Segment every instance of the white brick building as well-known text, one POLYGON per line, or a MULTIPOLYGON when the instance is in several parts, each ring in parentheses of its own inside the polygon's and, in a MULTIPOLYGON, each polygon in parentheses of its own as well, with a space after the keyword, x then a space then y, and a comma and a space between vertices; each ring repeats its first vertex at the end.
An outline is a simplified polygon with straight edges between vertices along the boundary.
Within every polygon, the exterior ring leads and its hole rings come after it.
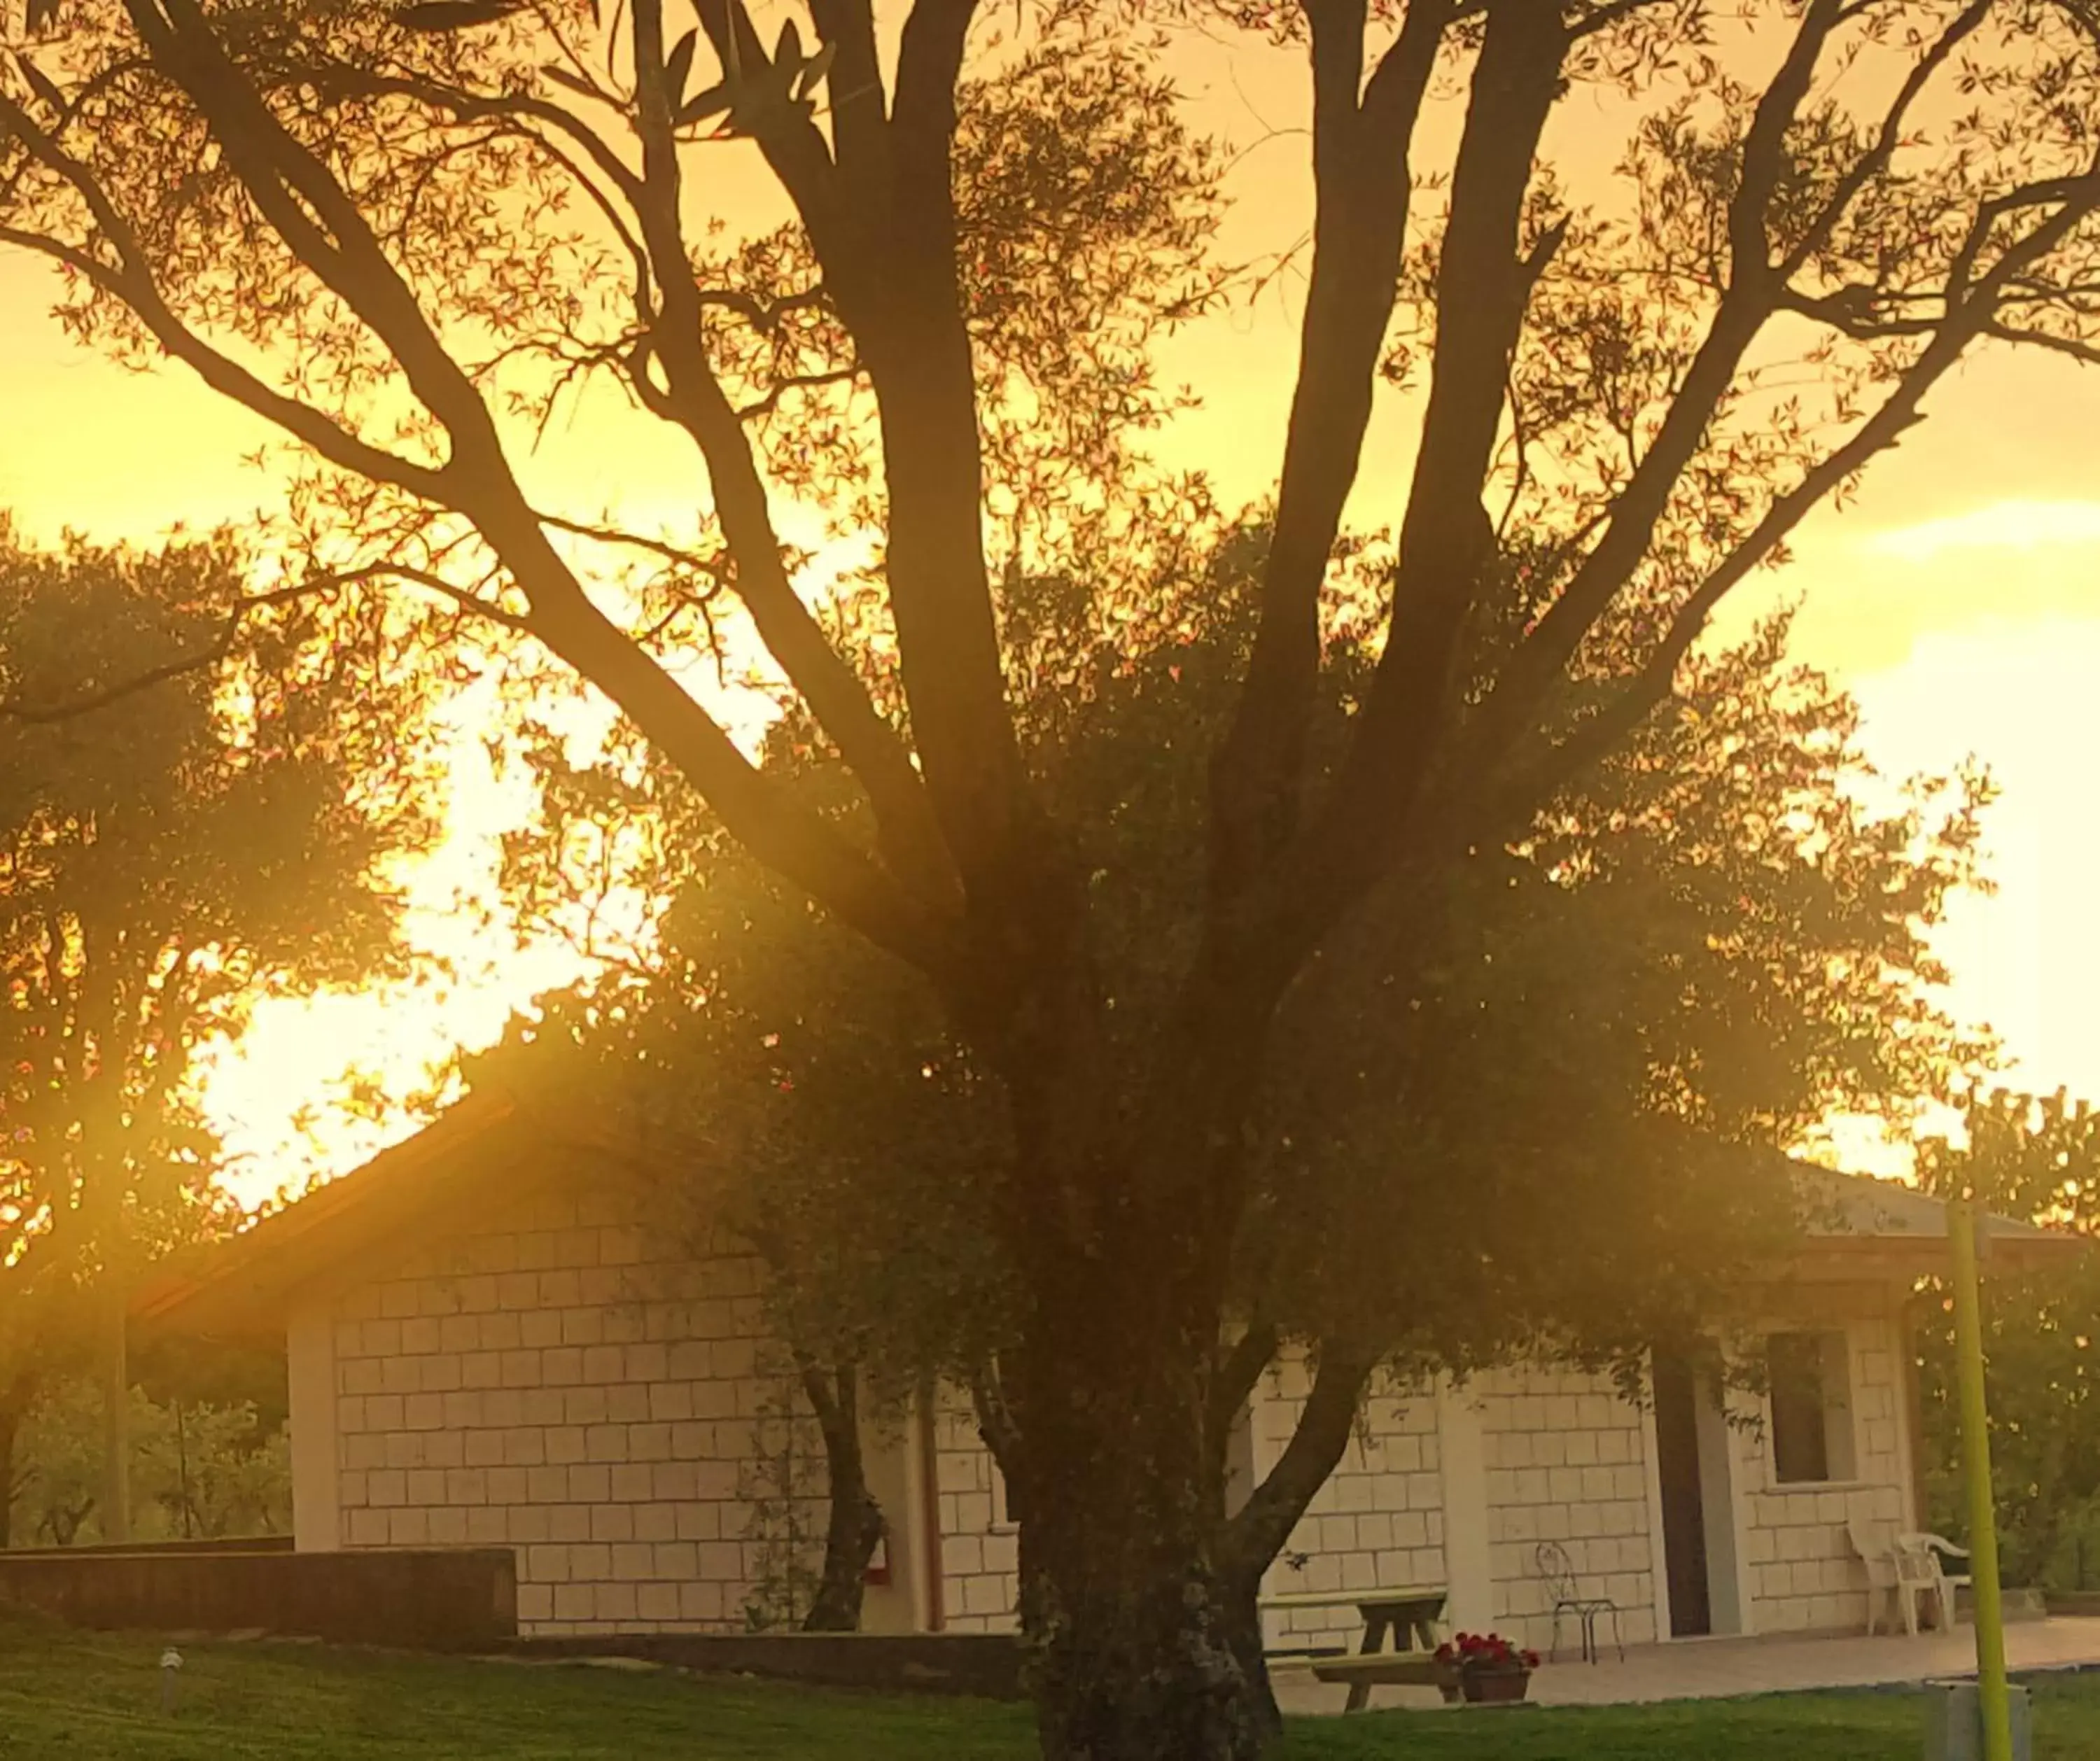
MULTIPOLYGON (((515 1552, 521 1627, 543 1635, 743 1628, 801 1534, 821 1536, 822 1463, 787 1418, 795 1392, 770 1362, 758 1260, 726 1237, 699 1256, 638 1226, 616 1185, 556 1150, 500 1102, 475 1101, 143 1294, 134 1312, 141 1323, 213 1335, 282 1337, 289 1360, 297 1547, 304 1549, 501 1546, 515 1552)), ((1564 1544, 1588 1593, 1618 1602, 1629 1644, 1695 1634, 1857 1630, 1866 1619, 1865 1580, 1845 1534, 1851 1512, 1908 1520, 1917 1507, 1915 1393, 1905 1303, 1915 1278, 1945 1250, 1940 1207, 1904 1189, 1845 1181, 1846 1225, 1810 1238, 1786 1278, 1765 1293, 1771 1392, 1701 1397, 1693 1371, 1658 1375, 1653 1401, 1630 1403, 1607 1379, 1551 1367, 1509 1368, 1457 1385, 1374 1387, 1343 1460, 1318 1494, 1268 1579, 1272 1592, 1446 1586, 1450 1622, 1546 1644, 1551 1623, 1538 1546, 1564 1544)), ((868 1437, 869 1479, 891 1527, 865 1610, 873 1631, 1002 1630, 1014 1622, 1019 1541, 966 1400, 943 1392, 868 1437)), ((1252 1485, 1280 1455, 1309 1386, 1304 1359, 1287 1353, 1263 1376, 1235 1437, 1233 1484, 1252 1485)), ((1357 1622, 1344 1607, 1272 1616, 1272 1642, 1300 1647, 1348 1643, 1357 1622)), ((2010 1247, 2054 1243, 2001 1224, 2010 1247)))

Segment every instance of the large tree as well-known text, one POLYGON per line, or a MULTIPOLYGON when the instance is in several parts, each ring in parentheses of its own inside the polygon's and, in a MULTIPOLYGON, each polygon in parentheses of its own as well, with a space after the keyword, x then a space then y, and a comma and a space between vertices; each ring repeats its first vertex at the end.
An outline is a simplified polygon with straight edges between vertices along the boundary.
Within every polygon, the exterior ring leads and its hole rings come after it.
MULTIPOLYGON (((1931 999, 1939 973, 1923 938, 1952 889, 1972 880, 1982 779, 1920 780, 1890 810, 1866 808, 1853 704, 1815 672, 1783 664, 1783 623, 1694 668, 1681 682, 1682 708, 1568 790, 1523 846, 1476 854, 1453 886, 1439 942, 1411 973, 1371 960, 1300 1019, 1249 1126, 1257 1187, 1228 1301, 1238 1337, 1212 1417, 1220 1428, 1286 1345, 1319 1349, 1318 1398, 1287 1459, 1226 1522, 1220 1567, 1244 1667, 1260 1681, 1259 1581, 1347 1446, 1370 1364, 1461 1372, 1520 1351, 1568 1355, 1638 1379, 1647 1349, 1714 1325, 1789 1234, 1798 1198, 1780 1155, 1832 1111, 1878 1114, 1900 1129, 1973 1054, 1931 999), (1404 1012, 1377 1000, 1390 984, 1408 986, 1404 1012)), ((862 1381, 893 1396, 942 1376, 970 1387, 995 1454, 1015 1452, 997 1360, 1017 1343, 1017 1269, 998 1245, 998 1193, 1016 1172, 998 1084, 942 1019, 926 988, 728 845, 703 799, 629 730, 584 766, 552 733, 532 746, 541 805, 508 841, 505 877, 523 936, 567 935, 598 976, 540 1000, 501 1052, 469 1067, 593 1147, 620 1143, 662 1229, 742 1230, 769 1262, 774 1324, 794 1349, 827 1441, 833 1504, 821 1620, 845 1618, 875 1533, 849 1393, 862 1381)), ((1007 629, 1036 663, 1014 666, 1030 760, 1060 815, 1105 828, 1093 855, 1105 869, 1161 863, 1201 815, 1206 735, 1229 711, 1249 634, 1260 530, 1229 533, 1192 580, 1033 583, 1007 629)), ((1147 896, 1118 931, 1127 986, 1170 984, 1201 907, 1187 890, 1147 896)), ((827 812, 850 816, 858 800, 791 716, 772 731, 767 766, 827 812)), ((1346 731, 1348 701, 1374 666, 1337 594, 1323 738, 1346 731)), ((1224 1506, 1223 1437, 1211 1460, 1224 1506)))
MULTIPOLYGON (((241 651, 210 668, 187 664, 200 645, 217 641, 250 589, 249 559, 225 539, 179 543, 153 554, 72 545, 56 554, 25 549, 0 528, 0 1483, 7 1482, 16 1431, 38 1399, 95 1365, 104 1373, 104 1415, 117 1428, 129 1402, 121 1330, 130 1281, 153 1256, 238 1218, 229 1195, 215 1184, 219 1146, 200 1105, 196 1055, 208 1042, 238 1037, 261 998, 399 969, 399 903, 378 865, 417 837, 412 726, 386 762, 360 743, 349 700, 378 687, 356 649, 306 613, 251 626, 241 651), (174 662, 181 670, 155 689, 121 688, 174 662)), ((126 1475, 121 1428, 112 1431, 96 1521, 105 1537, 123 1538, 126 1475)))
POLYGON ((1161 872, 1092 861, 1099 828, 1055 813, 1017 725, 999 636, 1008 560, 1036 536, 1032 513, 986 497, 985 411, 1062 364, 1058 239, 1075 202, 1103 187, 1092 135, 1012 200, 1017 252, 968 250, 979 190, 957 175, 958 95, 1013 65, 1012 13, 968 0, 814 0, 769 44, 740 0, 699 0, 695 29, 663 0, 429 0, 259 7, 196 0, 38 0, 0 108, 0 240, 58 263, 76 324, 135 355, 169 355, 310 448, 328 483, 302 510, 349 513, 323 547, 330 565, 390 574, 528 636, 606 694, 759 863, 926 981, 1002 1094, 1016 1162, 997 1218, 1022 1283, 1020 1339, 1002 1364, 1045 1750, 1055 1757, 1246 1756, 1259 1732, 1227 1629, 1210 1412, 1231 1358, 1224 1317, 1259 1178, 1248 1128, 1295 1008, 1319 1007, 1333 961, 1411 972, 1468 851, 1521 842, 1556 792, 1657 715, 1717 603, 1917 420, 1931 386, 1978 343, 2089 354, 2100 29, 2084 0, 1215 0, 1020 9, 1021 30, 1080 16, 1123 70, 1172 51, 1152 24, 1241 28, 1304 46, 1315 206, 1296 386, 1283 432, 1255 633, 1193 829, 1161 872), (653 604, 591 589, 590 522, 527 494, 514 404, 597 373, 695 444, 709 517, 653 604), (731 600, 867 804, 864 840, 757 766, 665 660, 666 620, 731 600), (1338 745, 1314 739, 1324 661, 1318 607, 1384 371, 1418 426, 1374 618, 1379 660, 1338 745), (779 523, 791 499, 876 536, 855 629, 893 659, 895 694, 872 693, 804 597, 779 523), (753 252, 708 245, 705 170, 721 135, 752 144, 792 222, 753 252), (1132 982, 1112 925, 1176 888, 1199 903, 1171 986, 1132 982), (1624 174, 1578 194, 1541 161, 1551 123, 1576 113, 1626 119, 1624 174), (1449 92, 1458 127, 1423 126, 1449 92))

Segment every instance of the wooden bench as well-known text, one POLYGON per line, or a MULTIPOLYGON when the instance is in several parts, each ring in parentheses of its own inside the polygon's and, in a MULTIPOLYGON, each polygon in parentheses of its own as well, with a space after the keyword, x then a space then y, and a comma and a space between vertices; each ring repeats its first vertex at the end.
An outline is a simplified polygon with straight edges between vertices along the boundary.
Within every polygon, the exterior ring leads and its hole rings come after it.
POLYGON ((1346 1710, 1353 1711, 1365 1708, 1374 1684, 1435 1685, 1436 1622, 1441 1616, 1448 1592, 1441 1587, 1329 1592, 1293 1592, 1261 1599, 1259 1606, 1264 1610, 1356 1607, 1365 1623, 1358 1655, 1316 1657, 1311 1664, 1315 1678, 1324 1682, 1346 1683, 1350 1689, 1346 1710), (1385 1649, 1388 1636, 1396 1641, 1396 1649, 1385 1649))
POLYGON ((1405 1652, 1352 1655, 1316 1660, 1310 1666, 1316 1679, 1324 1683, 1348 1684, 1352 1689, 1348 1710, 1361 1710, 1367 1703, 1370 1688, 1374 1685, 1388 1685, 1431 1687, 1438 1685, 1437 1668, 1432 1654, 1405 1652))

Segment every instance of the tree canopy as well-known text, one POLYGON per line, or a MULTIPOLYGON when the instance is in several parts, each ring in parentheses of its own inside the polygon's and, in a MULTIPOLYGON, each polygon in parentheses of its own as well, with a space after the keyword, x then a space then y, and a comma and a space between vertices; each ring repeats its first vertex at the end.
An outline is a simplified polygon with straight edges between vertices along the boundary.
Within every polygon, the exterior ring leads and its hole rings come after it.
MULTIPOLYGON (((2012 1276, 1984 1265, 1987 1385, 1994 1485, 2008 1582, 2036 1587, 2080 1588, 2100 1561, 2100 1397, 2093 1348, 2100 1334, 2100 1256, 2091 1250, 2100 1210, 2100 1116, 2062 1090, 2046 1097, 2007 1088, 1965 1095, 1961 1141, 1928 1139, 1921 1161, 1921 1181, 1939 1197, 1972 1196, 1990 1211, 2076 1232, 2089 1250, 2062 1266, 2012 1276)), ((1965 1535, 1969 1524, 1961 1478, 1960 1422, 1951 1300, 1935 1287, 1925 1292, 1922 1370, 1925 1427, 1934 1460, 1929 1485, 1947 1533, 1965 1535)))
POLYGON ((246 558, 224 538, 184 542, 143 554, 74 544, 55 554, 25 549, 0 526, 0 699, 15 712, 0 719, 0 1104, 8 1128, 0 1157, 0 1432, 9 1438, 40 1388, 79 1369, 105 1308, 152 1257, 232 1221, 238 1212, 215 1181, 218 1147, 196 1087, 196 1053, 211 1039, 238 1035, 260 999, 404 965, 382 859, 413 848, 421 834, 412 722, 404 719, 386 760, 364 744, 352 700, 381 688, 349 647, 306 618, 279 621, 216 669, 185 670, 148 688, 126 689, 217 633, 248 589, 246 558))

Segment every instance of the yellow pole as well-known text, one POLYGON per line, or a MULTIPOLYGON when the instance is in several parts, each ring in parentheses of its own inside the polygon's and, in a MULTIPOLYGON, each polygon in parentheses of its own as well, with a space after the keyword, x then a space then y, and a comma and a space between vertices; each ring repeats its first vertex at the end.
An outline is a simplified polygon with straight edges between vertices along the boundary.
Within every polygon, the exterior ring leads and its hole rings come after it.
POLYGON ((1972 1200, 1959 1199, 1948 1203, 1947 1221, 1952 1257, 1957 1372, 1964 1472, 1970 1520, 1970 1560, 1984 1761, 2014 1761, 1987 1415, 1977 1247, 1977 1213, 1972 1200))

